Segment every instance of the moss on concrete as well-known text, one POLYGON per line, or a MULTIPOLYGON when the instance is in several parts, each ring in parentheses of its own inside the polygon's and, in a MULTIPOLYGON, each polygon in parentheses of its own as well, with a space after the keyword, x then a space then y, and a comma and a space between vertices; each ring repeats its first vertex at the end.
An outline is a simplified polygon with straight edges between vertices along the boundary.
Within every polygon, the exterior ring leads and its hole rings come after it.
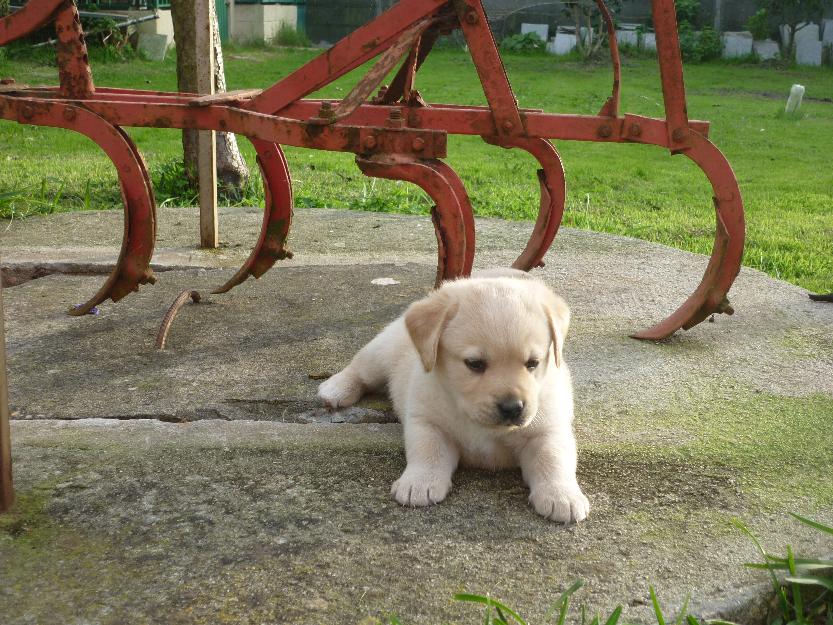
MULTIPOLYGON (((664 410, 624 410, 614 415, 606 415, 611 444, 594 441, 585 450, 626 452, 639 462, 670 460, 684 464, 693 463, 710 467, 712 472, 735 484, 751 505, 774 509, 780 507, 785 497, 804 499, 808 505, 820 508, 833 505, 833 481, 830 476, 833 465, 833 397, 819 394, 802 397, 788 397, 735 388, 731 399, 723 400, 711 387, 704 391, 679 392, 664 410), (644 434, 634 438, 633 433, 644 434)), ((606 416, 595 414, 591 403, 586 421, 596 423, 606 416)))
POLYGON ((44 482, 32 488, 16 492, 15 504, 7 513, 0 514, 0 542, 8 541, 12 542, 19 547, 30 548, 41 546, 53 533, 54 527, 45 511, 54 489, 54 482, 44 482))

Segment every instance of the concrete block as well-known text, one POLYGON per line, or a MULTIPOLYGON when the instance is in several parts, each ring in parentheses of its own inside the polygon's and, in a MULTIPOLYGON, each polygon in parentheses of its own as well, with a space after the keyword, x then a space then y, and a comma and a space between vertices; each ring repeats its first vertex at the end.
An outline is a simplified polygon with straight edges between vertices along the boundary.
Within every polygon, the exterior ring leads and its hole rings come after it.
MULTIPOLYGON (((812 23, 804 23, 799 24, 800 30, 796 30, 795 37, 796 45, 803 41, 818 41, 820 38, 820 30, 819 25, 812 23)), ((786 43, 788 39, 788 29, 787 25, 781 25, 780 28, 781 39, 782 43, 786 43)))
POLYGON ((656 50, 656 37, 654 33, 644 33, 642 36, 642 40, 641 47, 645 50, 656 50))
POLYGON ((723 58, 736 58, 748 56, 752 53, 753 47, 753 38, 751 33, 746 30, 741 32, 724 32, 722 36, 724 46, 723 53, 723 58))
POLYGON ((759 41, 753 41, 753 49, 755 53, 760 60, 769 60, 777 58, 779 56, 780 50, 778 43, 770 39, 759 41))
POLYGON ((537 34, 543 41, 547 41, 549 37, 549 27, 547 24, 543 24, 521 23, 521 34, 526 34, 532 32, 537 34))
POLYGON ((547 47, 548 52, 552 54, 559 55, 569 54, 576 46, 576 38, 575 34, 558 32, 555 37, 553 37, 547 47))
POLYGON ((829 44, 833 44, 833 19, 825 19, 822 23, 822 41, 829 44))
POLYGON ((796 63, 800 65, 816 66, 820 66, 822 62, 822 57, 823 45, 821 41, 804 40, 797 43, 796 52, 796 63))
POLYGON ((638 46, 638 33, 634 30, 617 30, 616 33, 617 42, 621 45, 631 45, 635 47, 638 46))
POLYGON ((139 33, 137 48, 147 59, 154 61, 164 61, 169 44, 169 36, 162 34, 139 33))

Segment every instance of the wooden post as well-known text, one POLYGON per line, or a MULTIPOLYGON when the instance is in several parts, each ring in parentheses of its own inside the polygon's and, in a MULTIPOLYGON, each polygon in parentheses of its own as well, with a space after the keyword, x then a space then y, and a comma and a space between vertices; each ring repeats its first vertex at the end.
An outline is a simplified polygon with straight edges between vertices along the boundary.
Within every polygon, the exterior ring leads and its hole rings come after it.
POLYGON ((11 441, 9 417, 7 376, 6 371, 4 319, 2 300, 2 284, 0 284, 0 513, 9 509, 14 502, 14 495, 12 479, 11 448, 11 441))
MULTIPOLYGON (((198 164, 200 223, 200 238, 202 247, 213 248, 218 247, 217 185, 216 166, 216 133, 212 131, 198 131, 198 164)), ((196 57, 198 61, 198 93, 209 95, 214 93, 214 53, 211 26, 212 13, 210 3, 215 0, 195 0, 195 33, 196 57)))

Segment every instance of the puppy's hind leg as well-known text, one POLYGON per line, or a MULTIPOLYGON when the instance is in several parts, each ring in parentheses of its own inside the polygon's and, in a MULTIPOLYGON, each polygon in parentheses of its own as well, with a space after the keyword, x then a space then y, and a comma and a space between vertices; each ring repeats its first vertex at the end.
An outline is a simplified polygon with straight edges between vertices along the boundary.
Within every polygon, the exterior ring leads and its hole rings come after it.
POLYGON ((390 355, 393 346, 396 330, 393 323, 359 351, 347 367, 321 384, 318 389, 318 396, 325 406, 334 409, 345 408, 354 404, 367 392, 381 388, 386 383, 391 364, 390 355))

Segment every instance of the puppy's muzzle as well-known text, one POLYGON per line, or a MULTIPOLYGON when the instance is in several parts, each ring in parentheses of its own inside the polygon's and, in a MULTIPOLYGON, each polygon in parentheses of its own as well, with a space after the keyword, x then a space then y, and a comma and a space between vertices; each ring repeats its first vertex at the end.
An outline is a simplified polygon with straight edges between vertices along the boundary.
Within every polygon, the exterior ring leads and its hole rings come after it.
POLYGON ((497 402, 496 407, 496 412, 500 422, 507 425, 519 425, 523 420, 523 416, 525 405, 523 401, 516 397, 505 397, 497 402))

